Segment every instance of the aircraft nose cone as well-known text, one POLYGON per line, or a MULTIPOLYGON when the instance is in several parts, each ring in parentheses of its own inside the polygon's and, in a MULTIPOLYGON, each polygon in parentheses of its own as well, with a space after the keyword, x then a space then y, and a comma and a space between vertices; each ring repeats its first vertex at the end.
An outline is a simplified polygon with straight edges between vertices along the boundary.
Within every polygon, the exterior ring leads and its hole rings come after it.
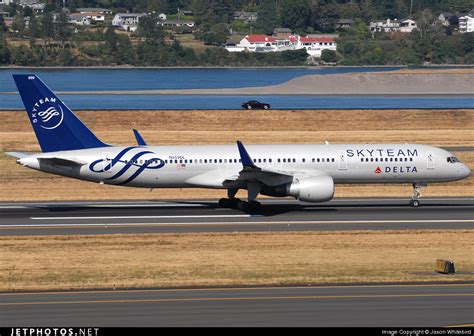
POLYGON ((465 165, 463 165, 463 169, 462 170, 464 174, 463 178, 466 178, 470 176, 471 175, 471 171, 469 167, 465 165))

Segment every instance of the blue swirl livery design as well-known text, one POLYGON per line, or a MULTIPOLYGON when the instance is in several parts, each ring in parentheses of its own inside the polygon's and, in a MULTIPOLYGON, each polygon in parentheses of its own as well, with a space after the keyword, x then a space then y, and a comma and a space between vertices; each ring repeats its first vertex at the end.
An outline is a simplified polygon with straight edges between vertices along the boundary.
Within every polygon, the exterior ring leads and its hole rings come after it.
POLYGON ((118 171, 112 176, 104 179, 108 184, 126 185, 132 182, 146 170, 154 170, 162 168, 165 164, 163 160, 157 157, 156 158, 156 153, 139 147, 127 147, 113 158, 109 159, 104 158, 93 162, 89 165, 89 169, 93 172, 98 173, 110 173, 115 167, 119 167, 118 171), (129 160, 124 158, 127 153, 133 155, 129 160), (138 153, 130 153, 135 149, 139 149, 138 153))

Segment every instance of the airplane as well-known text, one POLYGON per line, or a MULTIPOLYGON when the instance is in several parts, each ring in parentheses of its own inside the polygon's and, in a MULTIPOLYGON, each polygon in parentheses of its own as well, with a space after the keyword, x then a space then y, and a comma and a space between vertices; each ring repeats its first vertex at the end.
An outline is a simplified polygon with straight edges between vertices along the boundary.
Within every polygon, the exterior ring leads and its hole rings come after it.
POLYGON ((239 141, 232 145, 149 146, 137 131, 133 130, 138 145, 128 146, 113 146, 103 142, 34 74, 18 74, 13 76, 42 152, 34 154, 15 152, 6 153, 17 158, 17 164, 44 172, 97 183, 131 187, 154 188, 210 188, 227 190, 227 198, 219 199, 219 206, 235 208, 248 212, 258 210, 261 206, 257 199, 258 195, 281 197, 291 196, 300 201, 318 203, 333 199, 336 184, 413 184, 413 193, 409 204, 413 207, 420 206, 421 188, 428 184, 461 180, 470 176, 470 169, 451 153, 441 148, 418 144, 329 144, 245 145, 239 141), (247 190, 248 201, 244 201, 235 197, 239 189, 247 190))

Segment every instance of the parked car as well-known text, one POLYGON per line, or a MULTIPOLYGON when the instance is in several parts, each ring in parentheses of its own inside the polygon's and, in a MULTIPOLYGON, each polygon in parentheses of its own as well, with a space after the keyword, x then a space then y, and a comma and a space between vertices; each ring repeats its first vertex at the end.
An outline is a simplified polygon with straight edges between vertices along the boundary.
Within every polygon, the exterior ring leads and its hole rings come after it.
POLYGON ((270 109, 270 104, 264 103, 263 103, 253 100, 249 101, 248 101, 242 104, 242 107, 246 109, 270 109))

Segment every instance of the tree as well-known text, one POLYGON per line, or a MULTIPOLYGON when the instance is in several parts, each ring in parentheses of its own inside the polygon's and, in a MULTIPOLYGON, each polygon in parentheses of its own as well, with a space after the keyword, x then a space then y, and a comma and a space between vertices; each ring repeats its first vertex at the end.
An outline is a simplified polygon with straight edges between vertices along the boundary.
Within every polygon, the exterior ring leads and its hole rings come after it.
POLYGON ((271 34, 276 27, 281 25, 278 16, 277 8, 276 8, 274 0, 262 0, 258 12, 258 16, 256 24, 256 29, 262 33, 271 34))
POLYGON ((37 19, 33 16, 29 18, 31 19, 30 20, 28 28, 28 33, 30 41, 30 44, 35 44, 36 40, 36 38, 38 38, 40 34, 40 27, 39 27, 37 19))
POLYGON ((53 16, 51 12, 45 12, 42 17, 41 20, 41 34, 42 36, 45 40, 47 45, 49 45, 51 40, 54 39, 55 35, 54 27, 53 16))
POLYGON ((286 28, 290 28, 293 30, 304 30, 310 24, 311 13, 308 1, 306 0, 282 0, 280 4, 280 17, 281 25, 286 28))
POLYGON ((63 45, 65 41, 67 41, 71 34, 71 32, 68 23, 68 17, 66 13, 65 12, 61 10, 57 17, 55 24, 55 34, 60 40, 63 45))
POLYGON ((19 14, 15 15, 12 25, 12 29, 14 32, 18 32, 20 36, 23 36, 25 33, 25 26, 24 17, 22 14, 19 14))
POLYGON ((7 32, 8 31, 8 27, 7 29, 3 16, 3 15, 0 15, 0 34, 4 32, 7 32))
POLYGON ((151 15, 148 15, 140 18, 139 24, 138 26, 137 35, 144 38, 147 43, 157 44, 161 43, 164 39, 164 33, 162 27, 158 23, 158 16, 155 14, 151 15))
POLYGON ((4 37, 2 32, 0 32, 0 64, 4 65, 6 64, 10 64, 10 56, 11 56, 9 48, 5 38, 4 37))
POLYGON ((321 56, 321 60, 325 62, 326 63, 334 63, 338 61, 336 52, 332 50, 326 49, 322 51, 321 56))

